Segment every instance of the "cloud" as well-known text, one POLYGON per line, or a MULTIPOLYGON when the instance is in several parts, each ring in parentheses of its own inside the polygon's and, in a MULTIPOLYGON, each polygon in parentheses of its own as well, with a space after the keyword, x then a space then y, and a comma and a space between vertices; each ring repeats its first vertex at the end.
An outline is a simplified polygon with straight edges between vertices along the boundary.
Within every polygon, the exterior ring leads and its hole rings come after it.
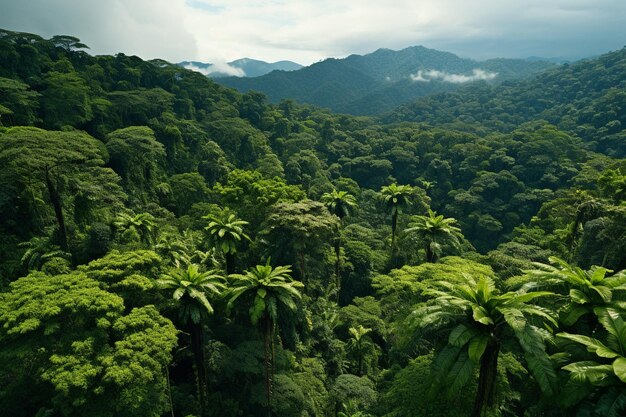
POLYGON ((496 77, 498 73, 486 71, 478 68, 473 70, 471 75, 456 74, 435 70, 425 70, 427 71, 420 70, 415 74, 410 75, 411 80, 417 82, 429 82, 434 80, 438 80, 451 83, 465 83, 475 81, 483 80, 487 81, 492 80, 496 77))
POLYGON ((211 62, 227 62, 244 57, 273 61, 287 59, 308 64, 329 57, 343 57, 352 53, 365 54, 382 47, 397 49, 419 44, 477 59, 500 57, 553 56, 570 58, 587 56, 621 48, 626 38, 626 0, 440 0, 398 0, 383 2, 376 0, 72 0, 0 0, 0 28, 33 32, 47 37, 57 34, 71 34, 80 38, 91 47, 94 53, 111 53, 122 52, 148 58, 160 57, 173 62, 188 60, 211 62))
POLYGON ((200 67, 190 63, 190 64, 185 65, 185 68, 195 71, 199 72, 207 76, 211 76, 216 74, 240 77, 245 77, 246 75, 244 70, 240 68, 232 66, 227 63, 221 62, 216 63, 212 63, 207 67, 200 67))
POLYGON ((35 33, 47 38, 60 34, 77 36, 91 48, 91 54, 114 54, 121 52, 130 55, 137 55, 145 59, 160 58, 173 62, 194 59, 198 51, 196 37, 184 22, 189 11, 184 0, 27 0, 20 1, 7 0, 0 0, 0 27, 11 30, 35 33))

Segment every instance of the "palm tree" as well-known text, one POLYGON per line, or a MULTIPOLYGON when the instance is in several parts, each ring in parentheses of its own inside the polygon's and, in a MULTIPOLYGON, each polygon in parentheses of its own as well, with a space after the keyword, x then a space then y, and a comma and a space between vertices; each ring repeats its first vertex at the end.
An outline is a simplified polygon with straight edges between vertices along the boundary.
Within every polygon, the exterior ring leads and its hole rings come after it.
POLYGON ((460 227, 455 227, 456 219, 452 218, 446 218, 429 209, 428 216, 418 215, 420 216, 413 216, 413 220, 405 231, 408 234, 415 234, 423 243, 426 250, 426 262, 436 262, 439 258, 442 252, 442 245, 450 245, 459 251, 463 237, 460 227))
POLYGON ((336 215, 341 220, 350 215, 350 210, 357 206, 356 197, 345 191, 338 191, 334 188, 331 193, 324 193, 321 198, 321 200, 332 214, 336 215))
POLYGON ((621 309, 626 308, 626 303, 623 299, 626 295, 626 269, 611 276, 606 276, 614 271, 602 267, 594 266, 585 271, 578 267, 570 265, 565 261, 557 257, 550 257, 549 261, 554 265, 535 263, 537 269, 528 272, 523 279, 527 286, 540 287, 553 290, 564 289, 568 292, 570 302, 560 311, 560 321, 567 326, 573 326, 582 316, 591 314, 595 307, 607 307, 612 306, 621 309))
POLYGON ((534 315, 541 321, 551 323, 556 326, 556 322, 546 310, 529 302, 537 298, 553 294, 549 292, 526 292, 522 291, 501 293, 496 289, 494 281, 486 276, 476 279, 467 275, 460 282, 432 281, 426 283, 425 295, 434 297, 431 301, 414 312, 415 323, 421 330, 432 329, 438 330, 450 324, 455 325, 449 333, 447 346, 437 355, 435 363, 439 379, 449 384, 449 393, 456 392, 471 379, 475 366, 479 366, 478 388, 472 416, 481 417, 487 409, 494 405, 498 357, 502 347, 510 341, 516 341, 525 353, 527 364, 542 390, 549 394, 553 393, 552 382, 556 376, 548 356, 545 351, 545 340, 550 338, 550 334, 527 319, 534 315))
POLYGON ((142 213, 135 215, 128 213, 121 213, 114 222, 114 225, 117 231, 125 242, 138 241, 142 242, 149 246, 153 245, 155 241, 156 223, 154 217, 148 213, 142 213))
POLYGON ((352 327, 348 329, 351 337, 346 347, 355 354, 357 358, 357 375, 363 375, 363 356, 374 346, 367 336, 371 332, 371 328, 366 328, 359 324, 356 328, 352 327))
POLYGON ((179 314, 181 322, 189 329, 191 338, 191 345, 194 356, 200 402, 203 416, 206 403, 207 382, 204 355, 204 338, 203 323, 214 310, 209 300, 209 296, 217 296, 225 289, 224 278, 215 271, 209 271, 201 272, 199 266, 195 264, 190 264, 185 268, 176 260, 176 267, 167 274, 162 275, 157 282, 164 289, 173 290, 172 298, 179 302, 179 314))
POLYGON ((205 228, 209 238, 214 248, 215 248, 224 255, 226 273, 230 274, 234 273, 235 259, 235 255, 237 251, 237 245, 243 239, 250 240, 249 236, 243 233, 243 226, 250 224, 245 221, 236 218, 235 214, 231 214, 220 218, 210 215, 205 216, 202 218, 209 220, 209 224, 205 228))
MULTIPOLYGON (((326 206, 330 212, 339 218, 340 222, 350 214, 350 209, 357 206, 356 198, 352 195, 344 191, 338 191, 334 188, 331 193, 324 193, 321 198, 322 201, 326 206)), ((334 244, 334 248, 336 257, 335 266, 335 272, 337 295, 337 300, 339 297, 339 293, 341 284, 340 279, 340 253, 341 247, 340 224, 338 224, 334 244)))
POLYGON ((273 269, 268 258, 266 265, 258 265, 250 269, 243 274, 235 274, 229 275, 230 285, 228 309, 232 309, 237 299, 242 296, 246 296, 250 304, 249 311, 250 320, 253 325, 260 324, 264 342, 266 396, 268 412, 270 416, 274 361, 274 340, 276 324, 280 305, 293 312, 297 309, 295 300, 301 299, 301 292, 297 289, 305 286, 300 282, 292 279, 290 266, 279 266, 273 269))
POLYGON ((566 333, 557 333, 558 337, 569 340, 584 346, 587 351, 595 355, 595 360, 587 360, 570 363, 562 368, 570 373, 570 384, 587 391, 588 395, 597 390, 603 392, 599 395, 598 406, 602 409, 596 409, 594 415, 601 415, 609 417, 616 417, 623 416, 626 409, 626 391, 625 387, 626 379, 626 325, 621 315, 617 310, 610 308, 595 308, 594 312, 606 332, 606 341, 582 335, 566 333))
POLYGON ((402 208, 410 204, 410 196, 413 190, 411 186, 407 185, 399 185, 394 183, 387 186, 383 186, 381 189, 381 193, 385 204, 390 210, 392 218, 392 248, 394 247, 397 224, 398 214, 402 212, 402 208))

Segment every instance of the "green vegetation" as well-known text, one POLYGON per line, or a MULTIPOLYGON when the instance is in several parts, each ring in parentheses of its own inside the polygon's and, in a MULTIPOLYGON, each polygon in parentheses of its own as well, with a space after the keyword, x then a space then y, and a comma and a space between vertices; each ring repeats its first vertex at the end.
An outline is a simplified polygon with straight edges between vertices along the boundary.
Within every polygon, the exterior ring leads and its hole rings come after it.
POLYGON ((382 119, 341 115, 285 99, 274 106, 260 93, 241 94, 168 62, 125 56, 90 56, 76 37, 46 38, 0 30, 0 409, 10 416, 195 416, 380 417, 435 416, 620 416, 626 412, 625 346, 626 294, 626 167, 621 103, 626 75, 624 49, 592 60, 551 69, 532 80, 467 88, 400 108, 382 119))

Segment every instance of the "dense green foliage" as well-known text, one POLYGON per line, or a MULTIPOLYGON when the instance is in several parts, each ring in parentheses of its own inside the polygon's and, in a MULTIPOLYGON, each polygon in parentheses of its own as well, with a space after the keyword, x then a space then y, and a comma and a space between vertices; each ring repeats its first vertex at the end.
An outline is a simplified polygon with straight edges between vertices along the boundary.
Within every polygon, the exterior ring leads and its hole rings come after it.
POLYGON ((626 68, 626 48, 591 60, 563 65, 543 73, 530 80, 508 81, 499 86, 473 85, 452 93, 430 97, 401 107, 383 118, 387 121, 420 121, 459 128, 464 125, 470 130, 512 131, 520 124, 534 120, 546 120, 564 131, 578 136, 589 143, 591 149, 617 157, 626 157, 626 97, 624 72, 626 68))
POLYGON ((622 150, 619 98, 624 86, 623 51, 552 70, 530 81, 466 89, 399 109, 387 121, 342 115, 286 100, 272 106, 261 93, 241 94, 168 62, 125 56, 90 56, 77 38, 62 36, 47 40, 35 35, 0 31, 0 409, 10 416, 241 416, 348 417, 465 416, 619 416, 626 412, 624 337, 626 313, 626 165, 622 150), (481 108, 471 104, 506 96, 509 103, 481 121, 481 108), (430 125, 410 121, 424 103, 431 103, 430 125), (552 103, 531 101, 541 90, 552 103), (546 106, 541 112, 527 110, 539 103, 546 106))

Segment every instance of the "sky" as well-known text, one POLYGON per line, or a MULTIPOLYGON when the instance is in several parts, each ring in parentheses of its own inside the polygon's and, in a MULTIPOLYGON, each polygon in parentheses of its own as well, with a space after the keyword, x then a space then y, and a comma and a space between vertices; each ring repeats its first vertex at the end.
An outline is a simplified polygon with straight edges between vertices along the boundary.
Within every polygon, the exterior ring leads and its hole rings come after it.
POLYGON ((59 34, 76 36, 89 46, 91 54, 114 54, 120 52, 148 59, 160 58, 173 62, 188 60, 217 63, 248 57, 267 61, 290 60, 306 65, 331 57, 344 57, 351 54, 366 54, 380 48, 399 49, 416 45, 452 52, 463 57, 482 59, 498 57, 522 58, 534 56, 574 59, 592 56, 622 48, 626 43, 626 0, 256 0, 0 0, 0 28, 37 34, 47 38, 59 34))

